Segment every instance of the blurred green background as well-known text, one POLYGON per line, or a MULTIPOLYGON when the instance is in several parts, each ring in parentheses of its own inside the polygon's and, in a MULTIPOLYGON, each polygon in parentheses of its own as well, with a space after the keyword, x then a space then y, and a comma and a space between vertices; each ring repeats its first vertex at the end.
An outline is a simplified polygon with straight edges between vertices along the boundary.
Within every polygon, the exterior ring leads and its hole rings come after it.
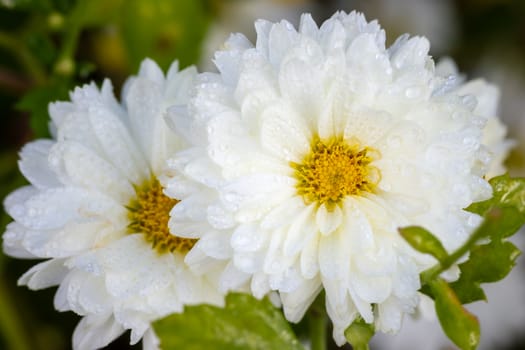
MULTIPOLYGON (((242 32, 254 41, 253 21, 257 18, 276 20, 285 18, 297 25, 301 12, 311 12, 319 23, 338 9, 349 11, 356 9, 364 12, 368 20, 376 18, 385 29, 390 43, 399 35, 406 32, 429 37, 433 57, 451 56, 456 60, 461 71, 471 78, 483 76, 502 87, 501 116, 509 128, 510 136, 519 141, 509 159, 510 172, 515 175, 525 175, 525 1, 495 0, 395 0, 318 1, 310 0, 225 0, 0 0, 0 115, 2 126, 0 130, 0 200, 13 189, 26 183, 17 170, 17 153, 22 145, 31 139, 49 136, 47 105, 51 101, 68 99, 68 90, 77 85, 109 77, 113 81, 117 94, 126 77, 135 73, 141 60, 146 57, 154 58, 165 70, 175 57, 184 66, 196 64, 203 70, 213 69, 210 57, 231 32, 242 32)), ((35 292, 16 286, 16 279, 36 262, 10 259, 0 253, 0 349, 69 349, 72 331, 79 319, 75 314, 54 312, 52 299, 55 289, 35 292)), ((127 334, 108 348, 129 349, 127 334)), ((524 336, 518 334, 507 348, 519 348, 524 336)), ((2 208, 0 215, 0 234, 9 220, 2 208)), ((525 296, 516 303, 516 308, 525 309, 525 296)))

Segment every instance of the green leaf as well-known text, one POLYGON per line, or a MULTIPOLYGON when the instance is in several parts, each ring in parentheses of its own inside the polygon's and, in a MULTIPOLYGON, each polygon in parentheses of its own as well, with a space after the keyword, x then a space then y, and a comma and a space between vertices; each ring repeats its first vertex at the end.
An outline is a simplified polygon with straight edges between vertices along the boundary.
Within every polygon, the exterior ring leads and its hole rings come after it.
POLYGON ((468 260, 459 265, 461 273, 459 279, 451 284, 462 304, 470 303, 479 300, 486 300, 486 296, 480 285, 482 283, 496 282, 504 278, 512 269, 515 265, 515 261, 521 252, 513 243, 503 240, 518 231, 525 221, 525 215, 519 212, 516 206, 509 206, 499 207, 492 205, 485 214, 485 219, 476 231, 474 235, 480 238, 490 238, 490 242, 485 244, 475 245, 470 249, 470 255, 468 260))
POLYGON ((500 207, 494 206, 489 209, 489 211, 484 214, 484 220, 474 233, 478 238, 487 237, 494 239, 499 240, 510 236, 517 232, 525 222, 525 215, 519 212, 516 207, 510 206, 504 206, 500 207))
POLYGON ((493 198, 480 202, 474 203, 465 209, 483 216, 486 213, 492 208, 498 206, 514 206, 520 213, 525 214, 525 178, 511 178, 506 174, 491 179, 489 182, 493 189, 493 198))
POLYGON ((293 333, 288 323, 284 318, 281 311, 275 308, 267 299, 258 300, 248 294, 233 293, 226 296, 226 304, 224 308, 207 305, 191 306, 185 307, 184 313, 171 315, 154 323, 154 328, 161 341, 161 346, 163 350, 180 349, 190 350, 211 349, 230 349, 234 350, 269 349, 296 350, 303 349, 293 333))
POLYGON ((360 316, 345 330, 345 336, 347 340, 352 346, 353 350, 365 350, 369 349, 368 343, 372 337, 375 333, 375 329, 373 324, 369 324, 364 321, 360 316))
POLYGON ((399 231, 403 238, 415 249, 420 252, 425 254, 429 254, 435 257, 438 261, 442 261, 448 257, 448 253, 447 252, 439 240, 431 233, 425 229, 421 227, 413 226, 408 226, 410 227, 400 228, 399 231))
POLYGON ((17 107, 19 110, 30 112, 30 124, 36 138, 49 137, 49 130, 48 130, 50 118, 48 112, 48 106, 50 102, 54 102, 58 100, 63 100, 67 99, 70 88, 70 82, 65 80, 57 80, 49 83, 44 86, 32 89, 18 102, 17 107))
POLYGON ((460 302, 453 290, 444 280, 439 278, 429 282, 435 299, 435 307, 438 318, 443 329, 447 336, 460 348, 464 350, 475 349, 479 343, 480 333, 480 327, 477 318, 465 309, 460 302))
POLYGON ((482 245, 475 246, 471 251, 469 260, 459 265, 461 271, 460 278, 451 284, 462 304, 473 302, 479 300, 486 300, 485 294, 480 287, 481 283, 495 282, 501 280, 511 271, 515 264, 517 257, 522 253, 515 245, 510 242, 492 241, 491 243, 482 245))
POLYGON ((128 0, 122 8, 121 25, 124 43, 132 70, 136 70, 140 62, 146 57, 154 59, 165 71, 174 59, 178 59, 181 67, 197 63, 200 53, 201 44, 207 31, 209 19, 204 7, 202 1, 184 1, 162 0, 153 1, 147 0, 128 0))

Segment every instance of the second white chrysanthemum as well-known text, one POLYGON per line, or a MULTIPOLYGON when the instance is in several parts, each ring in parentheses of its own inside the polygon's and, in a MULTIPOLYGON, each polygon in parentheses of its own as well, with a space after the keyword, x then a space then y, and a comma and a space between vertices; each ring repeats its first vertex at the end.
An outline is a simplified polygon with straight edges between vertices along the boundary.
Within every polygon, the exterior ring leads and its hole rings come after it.
POLYGON ((146 350, 155 346, 155 338, 150 328, 151 322, 174 312, 180 312, 185 304, 208 303, 221 304, 222 297, 206 276, 196 276, 185 266, 183 259, 196 240, 180 238, 171 235, 167 225, 170 211, 179 201, 165 196, 159 182, 165 174, 165 160, 183 145, 182 139, 171 132, 165 124, 164 111, 168 106, 184 104, 196 74, 194 67, 178 72, 178 64, 173 64, 166 77, 154 62, 145 59, 138 75, 128 80, 124 88, 122 105, 115 100, 110 82, 106 80, 100 90, 93 84, 78 88, 71 94, 71 102, 59 102, 49 106, 55 140, 37 140, 25 146, 21 152, 20 169, 31 184, 12 193, 5 201, 6 210, 14 219, 3 236, 4 251, 9 255, 22 258, 43 258, 48 260, 37 265, 20 278, 19 283, 37 289, 59 285, 54 302, 59 311, 71 310, 83 316, 73 335, 74 349, 102 348, 126 330, 131 329, 131 343, 136 343, 144 336, 146 350))
MULTIPOLYGON (((184 133, 191 136, 193 147, 177 155, 168 163, 178 175, 171 180, 168 193, 181 201, 172 212, 171 230, 184 237, 200 239, 186 258, 186 262, 198 269, 208 256, 230 262, 221 277, 222 288, 234 288, 249 282, 254 294, 259 297, 271 290, 279 290, 286 317, 293 322, 299 320, 322 288, 326 291, 326 308, 334 324, 334 338, 339 345, 345 341, 343 331, 359 316, 382 332, 395 332, 400 328, 403 315, 418 304, 419 273, 436 262, 431 257, 416 253, 400 237, 396 228, 408 225, 422 225, 436 234, 448 250, 459 247, 479 221, 479 216, 463 211, 470 203, 491 197, 491 190, 484 178, 490 161, 490 153, 482 143, 482 132, 488 116, 475 110, 475 97, 461 95, 449 81, 435 72, 433 60, 428 56, 429 44, 425 38, 402 36, 389 49, 385 48, 385 35, 376 22, 367 22, 362 15, 338 13, 318 27, 309 15, 303 15, 298 31, 289 23, 256 22, 257 41, 254 47, 242 34, 232 35, 214 58, 220 72, 201 74, 187 112, 194 118, 192 124, 177 123, 184 133), (204 219, 212 225, 213 229, 183 230, 204 219), (190 209, 195 202, 207 210, 196 214, 190 209)), ((184 119, 184 110, 171 109, 172 120, 184 119)))

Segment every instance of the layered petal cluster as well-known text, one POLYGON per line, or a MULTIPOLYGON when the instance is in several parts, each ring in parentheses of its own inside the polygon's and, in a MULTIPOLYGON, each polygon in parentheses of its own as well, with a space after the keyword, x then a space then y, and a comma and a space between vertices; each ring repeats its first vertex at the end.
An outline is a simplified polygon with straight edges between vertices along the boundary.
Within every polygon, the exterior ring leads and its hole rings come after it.
POLYGON ((165 159, 184 145, 183 141, 165 125, 164 112, 168 106, 185 104, 196 74, 194 67, 179 71, 175 62, 165 76, 154 62, 147 59, 142 64, 138 75, 129 79, 123 89, 122 105, 115 99, 110 81, 105 80, 100 89, 92 84, 73 90, 70 102, 58 102, 50 105, 52 140, 38 140, 28 144, 21 151, 19 166, 30 185, 17 190, 5 198, 5 208, 14 220, 3 236, 3 251, 12 256, 22 258, 42 258, 47 260, 35 266, 20 278, 19 283, 35 289, 59 285, 53 302, 59 311, 71 310, 83 316, 73 335, 74 349, 102 348, 126 330, 131 329, 131 343, 136 343, 145 335, 145 348, 155 346, 155 338, 150 328, 151 321, 182 310, 184 304, 207 303, 221 304, 222 298, 207 277, 194 275, 183 262, 187 249, 195 242, 172 237, 167 227, 169 211, 177 202, 163 195, 159 182, 165 175, 165 159))
POLYGON ((486 174, 487 179, 504 174, 506 170, 504 162, 508 155, 511 148, 515 145, 514 141, 506 138, 507 134, 507 129, 498 116, 498 108, 500 97, 500 92, 498 87, 480 78, 465 82, 453 60, 448 57, 439 61, 436 67, 436 73, 448 79, 447 86, 456 86, 458 94, 475 98, 475 106, 473 112, 486 120, 486 124, 483 130, 482 143, 486 145, 491 153, 491 159, 486 174))
POLYGON ((171 230, 181 236, 199 240, 185 259, 194 270, 203 268, 211 258, 225 260, 229 265, 220 277, 223 290, 249 284, 253 294, 260 297, 271 291, 279 291, 287 320, 298 321, 321 290, 325 290, 327 311, 334 325, 334 338, 339 345, 345 342, 343 331, 359 316, 382 332, 395 332, 400 328, 403 315, 418 305, 419 273, 435 263, 433 258, 416 253, 400 237, 396 228, 409 225, 421 225, 436 233, 448 251, 461 245, 481 218, 462 209, 473 202, 489 198, 492 190, 485 179, 491 159, 482 134, 489 115, 477 112, 472 88, 459 89, 454 79, 436 72, 426 38, 402 36, 389 48, 385 48, 385 34, 376 21, 367 22, 362 14, 339 12, 318 27, 309 15, 303 15, 298 30, 287 22, 273 23, 261 20, 256 22, 257 40, 254 45, 242 34, 234 34, 214 56, 219 73, 201 73, 187 109, 171 108, 170 118, 180 132, 187 136, 191 145, 167 162, 176 175, 168 181, 168 194, 181 201, 172 212, 171 230), (197 204, 202 210, 192 210, 197 204))

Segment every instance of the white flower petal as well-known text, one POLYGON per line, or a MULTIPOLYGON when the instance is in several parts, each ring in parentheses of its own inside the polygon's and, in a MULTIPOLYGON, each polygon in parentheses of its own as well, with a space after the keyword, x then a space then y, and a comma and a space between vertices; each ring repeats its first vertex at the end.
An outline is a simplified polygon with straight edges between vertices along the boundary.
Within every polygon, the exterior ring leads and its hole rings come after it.
POLYGON ((295 29, 292 24, 284 20, 279 23, 271 26, 268 36, 268 59, 273 65, 278 66, 283 59, 289 48, 295 46, 294 44, 298 41, 299 37, 295 29))
POLYGON ((264 111, 262 116, 261 135, 261 145, 274 155, 287 162, 289 161, 300 162, 302 157, 306 154, 310 146, 309 140, 311 136, 304 121, 296 115, 294 111, 289 109, 284 106, 272 106, 264 111))
POLYGON ((383 302, 378 305, 378 318, 375 324, 376 327, 383 332, 388 333, 394 333, 398 331, 401 327, 403 316, 402 310, 401 306, 397 300, 393 298, 390 298, 383 302))
MULTIPOLYGON (((126 105, 129 112, 129 117, 133 135, 136 139, 150 164, 154 159, 154 144, 163 142, 164 132, 160 131, 160 128, 165 127, 162 115, 163 111, 163 98, 162 94, 164 79, 162 72, 159 71, 160 77, 157 77, 160 81, 151 80, 144 77, 139 77, 133 80, 128 89, 125 99, 126 105), (160 140, 156 138, 163 138, 160 140)), ((158 164, 155 164, 154 170, 159 170, 158 164)), ((155 71, 159 69, 156 65, 155 71)))
MULTIPOLYGON (((215 232, 205 235, 198 241, 196 245, 200 249, 206 253, 206 255, 212 257, 216 259, 225 259, 231 256, 232 249, 231 251, 230 241, 227 236, 220 232, 215 232)), ((231 240, 235 239, 233 234, 231 240)))
POLYGON ((379 47, 375 39, 375 34, 363 33, 355 38, 347 49, 346 55, 349 68, 349 75, 355 77, 359 77, 359 87, 365 95, 372 92, 377 87, 388 82, 392 77, 392 70, 389 58, 383 48, 379 47))
POLYGON ((288 200, 284 202, 277 206, 269 212, 261 222, 261 227, 265 229, 274 229, 281 226, 286 224, 291 217, 293 217, 302 211, 304 207, 304 202, 299 196, 295 196, 288 200))
POLYGON ((326 236, 331 234, 340 227, 343 217, 342 209, 338 207, 340 206, 335 206, 330 210, 327 209, 325 204, 322 204, 317 210, 315 218, 316 218, 316 224, 321 234, 326 236))
POLYGON ((249 280, 250 276, 248 273, 241 271, 237 268, 235 263, 229 263, 221 275, 220 280, 220 289, 225 292, 231 290, 239 289, 238 288, 249 280))
POLYGON ((267 275, 263 273, 255 273, 252 278, 251 280, 250 289, 254 296, 259 299, 263 298, 264 296, 270 292, 271 288, 269 282, 269 280, 267 275))
POLYGON ((236 228, 231 237, 231 247, 235 250, 242 252, 250 252, 257 251, 261 248, 262 244, 266 241, 265 232, 252 224, 247 224, 243 225, 240 225, 236 228))
POLYGON ((315 205, 310 205, 304 208, 302 212, 298 213, 288 231, 287 236, 283 244, 283 248, 285 256, 292 256, 298 253, 303 247, 317 232, 316 227, 312 219, 312 214, 315 209, 315 205))
POLYGON ((285 293, 281 293, 281 299, 283 303, 283 308, 286 318, 292 322, 299 322, 302 318, 310 305, 315 299, 322 288, 321 281, 317 278, 303 280, 302 284, 292 292, 285 293))
POLYGON ((123 333, 125 329, 114 320, 112 316, 107 314, 105 315, 90 315, 83 317, 75 329, 73 336, 73 347, 78 350, 90 350, 94 348, 101 348, 107 346, 111 341, 115 339, 123 333))
POLYGON ((319 271, 319 259, 318 255, 319 243, 319 237, 315 236, 313 238, 306 242, 303 249, 301 253, 300 262, 301 271, 306 279, 310 279, 317 275, 319 271))
POLYGON ((24 210, 25 201, 26 202, 32 197, 38 193, 38 191, 35 187, 31 186, 24 186, 12 192, 4 198, 4 207, 7 213, 13 218, 17 215, 21 215, 24 210))
POLYGON ((386 277, 372 277, 364 276, 358 273, 353 275, 351 283, 358 297, 367 302, 368 303, 380 303, 384 301, 391 293, 392 287, 391 279, 386 277))
POLYGON ((10 215, 17 221, 28 228, 39 229, 51 229, 58 228, 73 220, 80 220, 87 217, 111 220, 116 227, 120 227, 123 225, 124 209, 112 200, 110 197, 76 188, 57 188, 43 191, 31 197, 22 204, 11 207, 11 211, 10 215))
POLYGON ((143 338, 142 340, 143 350, 160 350, 160 340, 156 334, 155 333, 153 328, 149 328, 147 332, 145 333, 143 338))
POLYGON ((316 37, 319 30, 317 25, 310 14, 306 13, 301 15, 299 29, 300 33, 311 37, 316 37))
POLYGON ((152 290, 162 288, 170 283, 169 277, 170 275, 168 264, 164 261, 170 259, 170 255, 157 256, 157 254, 144 239, 141 235, 130 235, 94 252, 90 259, 85 260, 89 269, 89 264, 99 264, 99 269, 105 273, 105 280, 107 291, 116 298, 123 298, 133 295, 145 294, 152 290), (140 264, 135 263, 140 260, 140 264), (131 270, 130 266, 135 266, 131 270))
POLYGON ((350 269, 350 259, 348 256, 348 249, 351 243, 348 239, 349 237, 343 232, 339 231, 329 235, 320 237, 319 242, 319 257, 318 255, 320 271, 322 275, 329 279, 343 279, 347 277, 350 269))
POLYGON ((111 164, 91 150, 76 142, 63 142, 54 146, 51 150, 50 155, 54 160, 53 168, 62 175, 62 180, 66 182, 66 176, 69 184, 111 195, 114 199, 123 204, 127 204, 135 191, 127 179, 123 179, 119 171, 111 164))
POLYGON ((4 252, 8 255, 19 258, 36 258, 35 254, 32 253, 25 248, 22 243, 26 233, 26 229, 15 221, 10 223, 6 226, 6 230, 3 236, 2 247, 4 252))
POLYGON ((245 36, 238 33, 230 35, 228 39, 224 44, 225 50, 216 52, 213 60, 216 66, 221 73, 225 82, 232 85, 236 83, 239 77, 239 66, 242 55, 241 56, 242 51, 252 48, 253 46, 245 36))
POLYGON ((56 175, 49 166, 48 161, 48 155, 54 143, 49 140, 38 140, 25 145, 22 149, 20 155, 19 168, 22 173, 31 183, 33 185, 38 188, 49 188, 58 186, 60 183, 58 180, 56 175))
POLYGON ((96 138, 101 146, 108 160, 111 160, 114 165, 133 183, 140 183, 140 180, 146 178, 149 174, 149 170, 147 165, 143 158, 143 153, 138 149, 129 132, 119 118, 103 109, 93 109, 88 117, 96 138))
POLYGON ((155 83, 159 85, 163 85, 165 81, 163 72, 157 64, 152 60, 146 57, 141 63, 139 69, 138 78, 146 79, 155 83))
POLYGON ((34 290, 47 288, 61 283, 68 271, 68 268, 64 264, 64 259, 53 259, 37 264, 20 277, 18 281, 18 285, 25 285, 34 290))

